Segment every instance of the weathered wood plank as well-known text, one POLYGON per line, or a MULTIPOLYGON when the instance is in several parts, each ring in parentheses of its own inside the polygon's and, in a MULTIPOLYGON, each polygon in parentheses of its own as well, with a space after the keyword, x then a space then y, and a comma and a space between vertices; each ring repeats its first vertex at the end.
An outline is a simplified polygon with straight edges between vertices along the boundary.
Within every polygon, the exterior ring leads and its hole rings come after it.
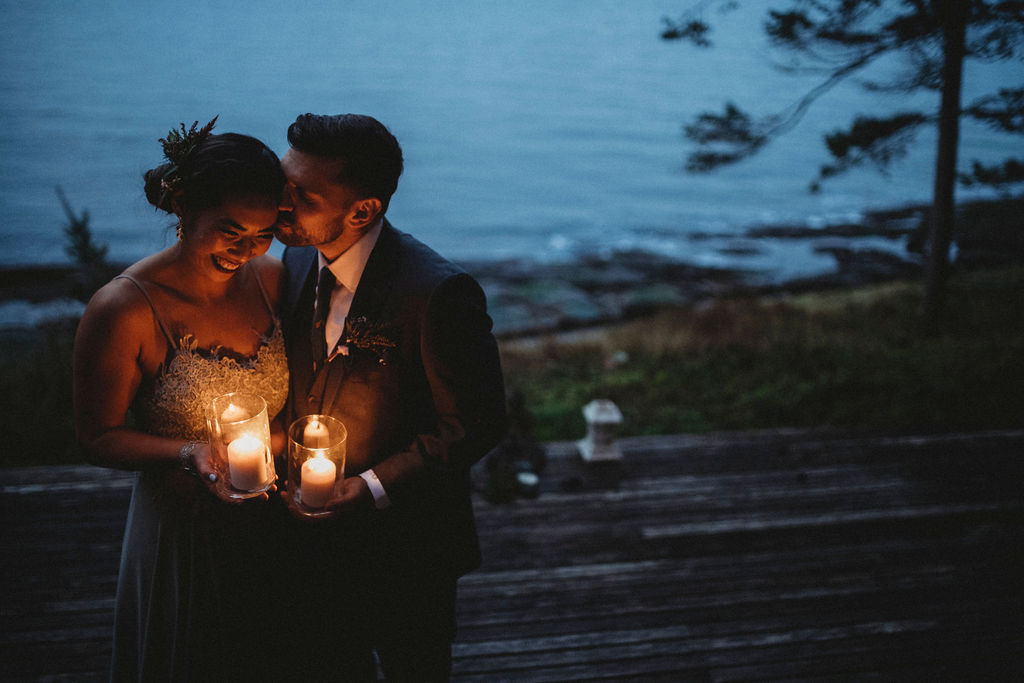
MULTIPOLYGON (((623 439, 626 460, 619 469, 591 470, 576 459, 574 444, 549 444, 541 497, 499 506, 476 500, 485 564, 460 582, 458 639, 455 648, 455 681, 638 680, 1010 680, 1024 673, 1024 507, 1019 488, 1024 476, 1024 431, 958 435, 865 435, 796 431, 623 439)), ((0 544, 13 549, 0 568, 4 591, 0 608, 0 676, 5 680, 103 680, 110 652, 111 612, 121 538, 133 474, 87 467, 9 469, 0 488, 0 544)))

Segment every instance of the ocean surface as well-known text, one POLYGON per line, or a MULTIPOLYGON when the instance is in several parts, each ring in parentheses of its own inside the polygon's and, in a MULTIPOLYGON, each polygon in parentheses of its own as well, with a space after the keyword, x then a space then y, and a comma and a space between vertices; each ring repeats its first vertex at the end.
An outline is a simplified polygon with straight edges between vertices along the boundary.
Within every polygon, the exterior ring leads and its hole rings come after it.
MULTIPOLYGON (((159 139, 179 123, 220 117, 216 130, 255 134, 283 155, 286 127, 298 113, 368 112, 388 125, 405 148, 406 170, 389 213, 392 222, 454 259, 571 259, 580 253, 639 248, 698 264, 740 267, 784 278, 828 268, 831 261, 802 243, 780 242, 743 249, 742 232, 767 222, 815 226, 855 220, 866 210, 930 200, 935 136, 925 134, 888 177, 865 169, 829 182, 818 196, 806 189, 825 156, 821 135, 843 125, 855 114, 937 104, 933 94, 886 98, 846 84, 822 99, 796 128, 751 161, 704 176, 681 171, 688 148, 680 129, 693 115, 732 100, 752 111, 768 113, 792 105, 817 79, 775 71, 760 25, 765 3, 752 2, 717 21, 716 48, 704 50, 659 39, 663 16, 677 16, 690 0, 488 0, 422 3, 413 0, 275 1, 0 0, 0 265, 64 263, 64 214, 54 188, 61 187, 76 211, 88 210, 95 237, 116 261, 132 261, 171 243, 170 220, 145 203, 140 174, 161 162, 159 139), (691 239, 696 233, 713 233, 714 239, 691 239)), ((965 126, 960 158, 1001 159, 1009 140, 980 127, 965 126)), ((1000 84, 1019 80, 1020 62, 967 70, 965 101, 1000 84)))

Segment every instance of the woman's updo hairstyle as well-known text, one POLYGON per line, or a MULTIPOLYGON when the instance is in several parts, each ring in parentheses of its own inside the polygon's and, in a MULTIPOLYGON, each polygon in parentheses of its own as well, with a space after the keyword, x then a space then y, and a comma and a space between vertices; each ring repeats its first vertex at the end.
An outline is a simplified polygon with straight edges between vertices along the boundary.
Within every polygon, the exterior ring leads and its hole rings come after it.
POLYGON ((188 131, 181 124, 181 133, 171 130, 166 138, 161 138, 167 162, 144 173, 146 199, 157 208, 168 213, 174 213, 174 202, 186 213, 222 205, 226 201, 239 197, 252 195, 270 198, 274 202, 280 202, 285 180, 278 156, 262 142, 250 136, 233 133, 210 135, 217 117, 197 132, 196 121, 188 131))

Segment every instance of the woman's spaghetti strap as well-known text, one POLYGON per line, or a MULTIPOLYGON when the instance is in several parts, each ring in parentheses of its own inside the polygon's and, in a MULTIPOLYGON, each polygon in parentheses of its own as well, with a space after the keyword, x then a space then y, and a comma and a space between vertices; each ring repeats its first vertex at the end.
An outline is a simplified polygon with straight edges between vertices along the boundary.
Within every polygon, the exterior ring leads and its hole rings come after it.
POLYGON ((132 276, 127 274, 120 274, 113 279, 125 279, 131 282, 136 286, 146 299, 152 310, 155 318, 159 326, 165 335, 172 348, 177 349, 177 344, 165 325, 158 312, 150 296, 141 283, 132 276))
POLYGON ((260 292, 269 312, 274 320, 278 320, 272 304, 263 284, 261 274, 257 268, 253 267, 255 278, 260 292))

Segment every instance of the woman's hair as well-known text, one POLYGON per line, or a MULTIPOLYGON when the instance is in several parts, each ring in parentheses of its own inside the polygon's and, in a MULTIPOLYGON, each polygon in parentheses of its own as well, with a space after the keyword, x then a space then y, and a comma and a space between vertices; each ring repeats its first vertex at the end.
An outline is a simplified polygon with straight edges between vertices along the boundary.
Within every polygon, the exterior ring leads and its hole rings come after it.
POLYGON ((173 131, 163 143, 169 161, 144 173, 146 199, 156 207, 168 213, 174 213, 174 201, 184 211, 194 211, 222 205, 226 201, 243 196, 265 196, 279 202, 286 181, 278 157, 264 143, 250 136, 233 133, 209 135, 212 123, 197 133, 193 130, 182 137, 173 131))
POLYGON ((333 115, 316 115, 307 113, 298 116, 288 129, 288 142, 295 149, 306 154, 342 160, 341 169, 334 182, 353 188, 364 197, 375 197, 382 202, 382 213, 386 211, 403 169, 402 149, 396 139, 384 125, 370 116, 353 114, 333 115))

